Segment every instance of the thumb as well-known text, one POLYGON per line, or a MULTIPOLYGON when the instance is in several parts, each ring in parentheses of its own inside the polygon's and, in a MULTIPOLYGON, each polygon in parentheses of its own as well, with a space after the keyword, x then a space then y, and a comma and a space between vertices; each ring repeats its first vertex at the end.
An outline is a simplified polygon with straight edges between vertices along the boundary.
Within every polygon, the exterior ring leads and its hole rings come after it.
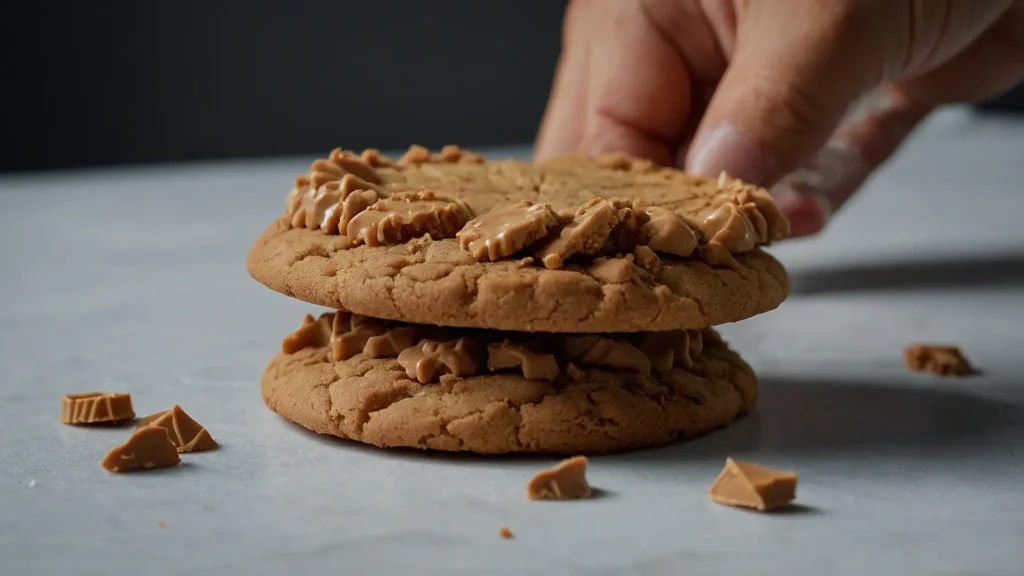
POLYGON ((871 29, 871 19, 852 10, 847 2, 789 1, 798 10, 780 10, 774 2, 754 2, 747 4, 746 12, 737 15, 736 52, 708 107, 689 150, 686 164, 688 171, 714 178, 723 170, 741 179, 764 186, 769 186, 823 146, 842 118, 848 106, 862 93, 880 81, 885 66, 883 42, 867 42, 871 29))

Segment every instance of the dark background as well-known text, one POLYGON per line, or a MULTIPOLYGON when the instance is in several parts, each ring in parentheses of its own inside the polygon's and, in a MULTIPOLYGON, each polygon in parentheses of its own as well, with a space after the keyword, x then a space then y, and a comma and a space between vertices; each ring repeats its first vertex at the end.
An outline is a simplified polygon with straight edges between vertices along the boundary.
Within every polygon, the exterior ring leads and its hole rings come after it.
MULTIPOLYGON (((320 155, 335 147, 397 149, 416 143, 434 147, 449 143, 471 146, 531 142, 542 113, 559 48, 564 0, 312 0, 294 1, 184 0, 176 2, 98 0, 94 1, 6 2, 0 20, 4 77, 0 171, 284 154, 320 155)), ((1020 89, 1012 99, 1018 106, 1024 101, 1020 89)))
POLYGON ((326 0, 286 2, 222 0, 161 1, 5 2, 0 19, 7 84, 2 88, 6 114, 0 171, 103 164, 289 154, 322 154, 333 148, 406 148, 411 142, 434 147, 453 142, 466 146, 531 142, 543 111, 559 49, 564 1, 550 0, 326 0))

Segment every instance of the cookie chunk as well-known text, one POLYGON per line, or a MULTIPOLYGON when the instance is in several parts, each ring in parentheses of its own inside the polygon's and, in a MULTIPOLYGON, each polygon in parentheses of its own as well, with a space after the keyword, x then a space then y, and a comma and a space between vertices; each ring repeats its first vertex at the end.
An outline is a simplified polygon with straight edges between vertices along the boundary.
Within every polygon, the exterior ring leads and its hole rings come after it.
POLYGON ((678 339, 642 344, 645 335, 568 336, 481 330, 443 329, 419 325, 422 339, 405 352, 371 358, 364 351, 337 361, 329 340, 311 339, 300 349, 279 354, 264 371, 261 390, 266 404, 278 414, 309 429, 382 447, 403 447, 483 453, 544 452, 572 455, 610 452, 662 444, 704 433, 725 425, 753 409, 757 399, 757 381, 751 369, 709 329, 700 331, 703 344, 698 353, 686 339, 691 368, 684 368, 681 361, 663 371, 654 369, 645 349, 657 359, 664 355, 658 345, 677 351, 684 343, 678 339), (609 350, 607 357, 595 350, 609 350))
POLYGON ((557 466, 540 472, 533 476, 527 485, 527 495, 530 500, 567 500, 589 498, 592 494, 592 490, 585 476, 588 463, 587 457, 577 456, 560 462, 557 466))
POLYGON ((283 215, 256 240, 246 262, 251 275, 270 288, 307 302, 384 319, 458 327, 557 332, 623 332, 701 328, 740 320, 776 308, 788 294, 788 278, 781 264, 759 248, 787 235, 789 226, 765 191, 727 177, 711 181, 623 156, 558 158, 544 163, 489 162, 451 146, 437 154, 415 147, 396 163, 373 154, 339 152, 298 180, 283 215))
POLYGON ((904 351, 904 361, 907 368, 912 371, 926 372, 942 376, 964 376, 974 374, 975 370, 959 348, 954 346, 947 346, 919 344, 907 347, 904 351))

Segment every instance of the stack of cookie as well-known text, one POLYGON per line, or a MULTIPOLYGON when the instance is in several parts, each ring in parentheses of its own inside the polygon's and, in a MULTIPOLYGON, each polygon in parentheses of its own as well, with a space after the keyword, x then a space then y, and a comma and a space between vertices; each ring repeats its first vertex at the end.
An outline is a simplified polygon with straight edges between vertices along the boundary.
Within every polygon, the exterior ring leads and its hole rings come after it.
POLYGON ((755 407, 758 385, 753 372, 710 327, 741 320, 777 307, 788 294, 788 278, 782 265, 758 247, 787 236, 789 226, 765 191, 722 175, 716 182, 624 156, 565 157, 542 163, 492 162, 453 146, 434 153, 416 146, 395 162, 371 149, 358 154, 340 149, 313 163, 287 196, 285 214, 267 228, 252 248, 246 264, 252 277, 280 293, 336 311, 305 318, 264 372, 261 393, 274 412, 311 430, 380 446, 491 453, 523 452, 598 453, 667 443, 722 427, 755 407))

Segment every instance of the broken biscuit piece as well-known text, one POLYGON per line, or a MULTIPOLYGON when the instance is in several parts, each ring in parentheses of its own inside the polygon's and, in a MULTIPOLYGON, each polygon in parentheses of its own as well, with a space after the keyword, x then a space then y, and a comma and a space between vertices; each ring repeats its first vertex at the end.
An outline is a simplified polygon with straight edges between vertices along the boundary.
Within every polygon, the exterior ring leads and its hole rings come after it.
POLYGON ((794 500, 798 478, 796 474, 774 470, 753 463, 739 462, 727 457, 725 466, 710 488, 709 495, 714 502, 725 505, 750 508, 762 511, 770 510, 788 504, 794 500))
POLYGON ((514 535, 508 527, 503 526, 499 530, 499 534, 501 538, 506 539, 512 539, 514 535))
POLYGON ((588 498, 593 493, 585 477, 588 460, 583 456, 576 456, 563 461, 553 468, 541 471, 531 478, 527 485, 527 494, 530 500, 559 500, 588 498))
POLYGON ((912 371, 925 372, 945 376, 961 376, 973 374, 975 370, 959 348, 954 346, 946 346, 918 344, 904 349, 904 361, 907 368, 912 371))
POLYGON ((195 452, 213 450, 219 446, 207 430, 193 419, 176 404, 171 409, 145 417, 139 423, 139 428, 150 426, 160 427, 166 429, 172 442, 175 446, 178 452, 195 452))
POLYGON ((80 394, 68 394, 63 396, 61 410, 61 422, 72 425, 113 423, 134 418, 134 414, 130 394, 124 393, 110 393, 95 392, 80 394))
POLYGON ((141 469, 151 469, 175 466, 180 462, 180 457, 174 444, 165 428, 153 426, 146 426, 136 430, 125 444, 116 447, 109 452, 101 463, 109 472, 118 473, 141 469))

